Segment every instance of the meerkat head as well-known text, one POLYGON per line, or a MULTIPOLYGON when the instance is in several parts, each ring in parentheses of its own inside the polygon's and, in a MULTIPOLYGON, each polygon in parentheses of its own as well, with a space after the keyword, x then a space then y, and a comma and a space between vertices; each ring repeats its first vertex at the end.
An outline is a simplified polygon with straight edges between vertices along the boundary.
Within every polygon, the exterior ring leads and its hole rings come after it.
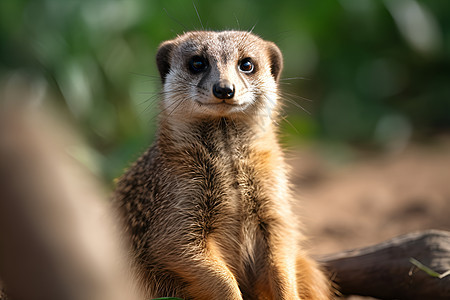
POLYGON ((174 39, 161 44, 156 57, 158 67, 163 85, 162 109, 172 116, 203 118, 228 117, 248 117, 255 114, 270 117, 277 106, 277 84, 282 68, 282 56, 280 50, 274 43, 266 41, 249 32, 231 31, 217 32, 199 31, 187 33, 174 39))

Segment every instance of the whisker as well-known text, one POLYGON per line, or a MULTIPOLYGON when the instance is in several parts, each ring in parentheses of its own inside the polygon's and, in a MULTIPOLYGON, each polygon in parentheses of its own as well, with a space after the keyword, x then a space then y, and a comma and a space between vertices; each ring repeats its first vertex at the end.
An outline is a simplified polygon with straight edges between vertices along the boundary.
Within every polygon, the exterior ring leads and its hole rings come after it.
POLYGON ((234 15, 237 25, 239 31, 240 29, 240 24, 236 14, 234 12, 233 14, 234 15))
POLYGON ((177 104, 177 102, 174 102, 172 103, 168 106, 160 110, 156 116, 155 117, 161 116, 160 115, 168 110, 173 106, 177 104))
POLYGON ((255 28, 257 24, 257 21, 251 28, 248 32, 248 33, 252 33, 255 28))
POLYGON ((197 16, 202 28, 203 31, 204 29, 204 27, 198 11, 194 1, 192 3, 196 12, 197 16))
POLYGON ((284 121, 292 128, 293 128, 296 133, 299 134, 300 134, 299 130, 290 122, 286 116, 281 116, 281 117, 283 120, 284 121))
POLYGON ((174 102, 170 105, 164 109, 160 111, 157 116, 163 116, 166 118, 161 119, 162 124, 163 123, 166 122, 177 108, 186 100, 184 99, 183 99, 178 102, 174 102), (170 108, 174 108, 166 115, 162 115, 163 113, 168 111, 170 108))
POLYGON ((285 97, 290 97, 305 101, 310 102, 314 102, 313 100, 302 96, 299 96, 299 95, 286 92, 282 91, 284 92, 281 92, 281 93, 283 97, 287 96, 285 97))
POLYGON ((305 108, 296 102, 288 98, 283 98, 283 101, 285 101, 290 103, 294 105, 295 107, 299 108, 305 112, 309 115, 311 115, 311 113, 305 108))
POLYGON ((184 31, 188 31, 190 29, 186 28, 188 27, 186 26, 180 22, 175 18, 169 14, 166 8, 163 8, 163 9, 169 18, 176 22, 178 24, 183 27, 184 31))
POLYGON ((311 80, 310 78, 304 77, 290 77, 286 78, 282 78, 278 80, 280 81, 296 80, 311 80))
POLYGON ((138 76, 145 77, 149 78, 156 79, 160 80, 160 76, 152 75, 150 75, 142 73, 134 72, 130 72, 130 74, 138 76))

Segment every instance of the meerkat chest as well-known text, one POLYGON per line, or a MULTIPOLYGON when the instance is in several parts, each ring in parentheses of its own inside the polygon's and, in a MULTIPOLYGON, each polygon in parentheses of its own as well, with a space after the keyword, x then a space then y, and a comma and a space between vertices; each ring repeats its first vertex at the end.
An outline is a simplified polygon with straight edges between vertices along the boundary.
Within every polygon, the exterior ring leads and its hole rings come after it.
POLYGON ((262 201, 267 201, 272 198, 275 190, 282 188, 277 180, 282 174, 277 174, 280 166, 276 164, 278 154, 275 147, 258 147, 253 137, 235 123, 227 122, 222 120, 221 122, 199 126, 193 139, 189 150, 184 150, 185 153, 189 153, 185 165, 189 167, 186 172, 196 185, 202 189, 201 194, 211 199, 218 195, 224 199, 212 199, 216 201, 228 201, 237 205, 240 211, 255 212, 262 201))

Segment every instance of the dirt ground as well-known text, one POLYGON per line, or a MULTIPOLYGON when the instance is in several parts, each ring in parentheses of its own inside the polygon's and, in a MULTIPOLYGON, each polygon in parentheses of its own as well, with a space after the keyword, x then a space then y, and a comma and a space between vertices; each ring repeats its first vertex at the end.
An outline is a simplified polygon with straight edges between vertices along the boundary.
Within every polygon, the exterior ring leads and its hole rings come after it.
MULTIPOLYGON (((316 147, 291 152, 288 156, 292 169, 295 195, 299 198, 297 210, 302 219, 312 253, 318 255, 336 252, 346 249, 368 246, 405 233, 426 229, 435 229, 450 230, 450 136, 445 136, 427 143, 411 145, 396 153, 361 154, 359 158, 337 163, 322 155, 322 151, 316 147)), ((366 299, 368 298, 351 297, 351 299, 366 299)))

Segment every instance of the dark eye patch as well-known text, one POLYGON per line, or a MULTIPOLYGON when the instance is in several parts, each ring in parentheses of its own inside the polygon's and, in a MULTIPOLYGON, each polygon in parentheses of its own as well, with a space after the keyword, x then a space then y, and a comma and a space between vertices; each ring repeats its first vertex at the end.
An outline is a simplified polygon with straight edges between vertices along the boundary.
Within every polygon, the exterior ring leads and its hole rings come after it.
POLYGON ((196 74, 205 71, 208 67, 208 62, 204 57, 200 56, 193 56, 189 61, 188 65, 191 73, 196 74))

